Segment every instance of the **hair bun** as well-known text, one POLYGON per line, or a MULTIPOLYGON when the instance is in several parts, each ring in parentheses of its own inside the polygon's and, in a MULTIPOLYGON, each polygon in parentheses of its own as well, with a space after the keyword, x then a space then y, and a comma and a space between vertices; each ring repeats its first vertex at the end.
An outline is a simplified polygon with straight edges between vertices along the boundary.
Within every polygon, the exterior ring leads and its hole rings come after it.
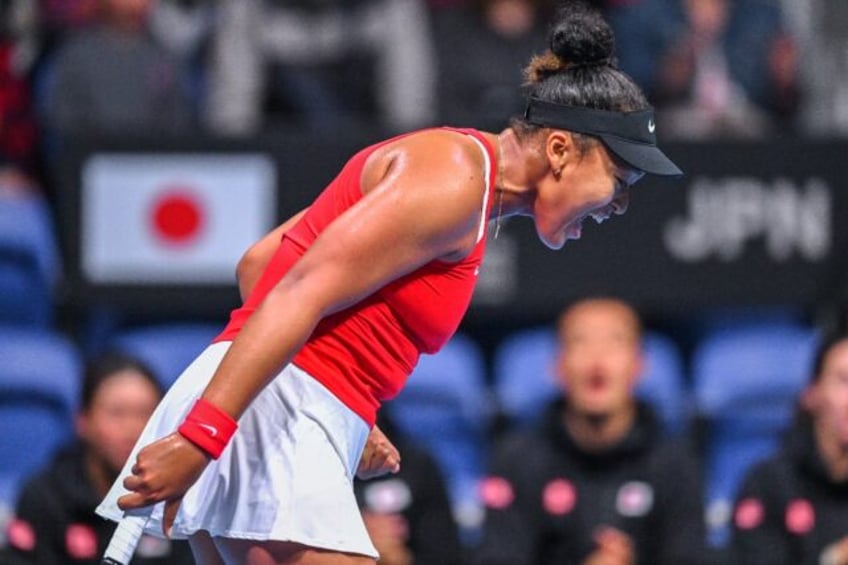
POLYGON ((550 49, 565 65, 584 66, 601 65, 611 63, 615 45, 613 30, 598 11, 581 1, 571 1, 566 3, 558 10, 556 19, 550 31, 550 49))

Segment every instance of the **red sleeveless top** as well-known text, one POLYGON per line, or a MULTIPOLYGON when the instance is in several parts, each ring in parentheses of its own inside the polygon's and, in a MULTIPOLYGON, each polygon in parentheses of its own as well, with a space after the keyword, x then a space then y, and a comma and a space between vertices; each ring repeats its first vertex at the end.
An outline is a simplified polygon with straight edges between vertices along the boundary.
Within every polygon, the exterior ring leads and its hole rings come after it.
MULTIPOLYGON (((455 332, 470 303, 486 244, 486 225, 493 198, 496 166, 494 151, 480 131, 454 130, 469 135, 481 143, 486 153, 487 174, 485 197, 481 203, 483 213, 477 244, 467 257, 456 263, 435 260, 388 284, 363 301, 321 320, 312 335, 293 359, 293 363, 314 377, 370 425, 374 424, 379 403, 396 395, 403 386, 422 353, 436 353, 455 332)), ((328 225, 362 197, 360 181, 365 161, 378 148, 397 139, 397 137, 365 148, 348 161, 339 174, 322 192, 298 223, 285 233, 279 247, 243 306, 232 312, 229 323, 215 341, 232 341, 268 293, 328 225)))

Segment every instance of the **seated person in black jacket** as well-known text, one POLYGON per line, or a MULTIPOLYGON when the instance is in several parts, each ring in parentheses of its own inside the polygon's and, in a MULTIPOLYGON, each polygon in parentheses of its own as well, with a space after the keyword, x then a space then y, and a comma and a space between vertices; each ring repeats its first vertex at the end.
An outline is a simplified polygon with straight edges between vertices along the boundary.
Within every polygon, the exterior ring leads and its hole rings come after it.
POLYGON ((848 565, 848 332, 825 339, 819 349, 813 368, 811 381, 800 397, 798 414, 782 448, 776 455, 752 468, 742 486, 735 505, 733 547, 739 564, 788 565, 848 565))
MULTIPOLYGON (((16 513, 8 529, 9 561, 23 564, 52 565, 98 564, 115 528, 115 524, 96 515, 94 509, 115 479, 132 449, 137 438, 162 395, 162 389, 150 371, 135 359, 116 354, 94 359, 86 369, 79 412, 76 419, 78 441, 61 451, 50 465, 26 483, 17 502, 16 513)), ((132 565, 176 565, 194 563, 187 543, 144 536, 140 541, 132 565)))
POLYGON ((648 407, 634 398, 634 387, 643 368, 640 318, 630 306, 616 299, 601 298, 578 301, 561 315, 558 326, 560 351, 556 363, 556 373, 565 393, 550 408, 539 431, 507 437, 499 444, 481 493, 486 507, 483 540, 474 558, 479 565, 562 564, 607 565, 642 564, 689 564, 701 562, 705 540, 699 471, 696 460, 683 444, 664 442, 660 425, 648 407))
POLYGON ((378 419, 378 426, 392 441, 400 453, 402 458, 399 472, 368 480, 356 479, 354 483, 355 493, 369 534, 380 555, 379 565, 458 565, 462 558, 457 525, 452 516, 446 483, 436 461, 427 451, 404 439, 403 434, 397 430, 385 414, 381 413, 378 419))

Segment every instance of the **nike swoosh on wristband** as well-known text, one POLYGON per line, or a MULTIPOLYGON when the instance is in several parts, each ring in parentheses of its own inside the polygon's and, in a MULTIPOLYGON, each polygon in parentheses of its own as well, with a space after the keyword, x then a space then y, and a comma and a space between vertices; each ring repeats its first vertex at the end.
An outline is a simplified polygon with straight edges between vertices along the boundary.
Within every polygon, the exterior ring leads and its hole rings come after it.
POLYGON ((215 427, 208 424, 203 424, 201 423, 196 425, 204 429, 209 432, 210 436, 214 438, 218 435, 218 431, 215 427))

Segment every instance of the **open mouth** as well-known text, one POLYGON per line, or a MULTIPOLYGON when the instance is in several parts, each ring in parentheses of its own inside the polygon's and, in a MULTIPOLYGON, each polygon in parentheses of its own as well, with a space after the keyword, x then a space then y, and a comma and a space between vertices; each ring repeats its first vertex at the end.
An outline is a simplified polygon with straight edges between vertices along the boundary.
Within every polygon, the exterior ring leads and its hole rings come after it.
POLYGON ((605 211, 596 212, 591 214, 590 215, 597 224, 601 224, 605 221, 610 218, 610 214, 605 211))
POLYGON ((579 240, 582 235, 582 223, 586 218, 585 216, 569 223, 564 229, 566 240, 579 240))
POLYGON ((611 205, 604 206, 604 207, 587 214, 592 217, 597 224, 600 224, 607 220, 612 216, 614 209, 611 205))
POLYGON ((569 240, 576 240, 581 238, 584 221, 591 217, 598 225, 607 219, 610 215, 603 213, 594 212, 586 214, 571 222, 566 226, 565 230, 566 238, 569 240))
POLYGON ((606 387, 606 380, 603 375, 595 374, 590 377, 587 383, 589 390, 594 392, 598 392, 603 391, 606 387))
POLYGON ((564 230, 566 235, 566 240, 576 240, 581 238, 583 225, 584 221, 590 217, 599 225, 608 220, 613 215, 613 208, 610 206, 606 206, 602 208, 588 213, 569 223, 564 230))

